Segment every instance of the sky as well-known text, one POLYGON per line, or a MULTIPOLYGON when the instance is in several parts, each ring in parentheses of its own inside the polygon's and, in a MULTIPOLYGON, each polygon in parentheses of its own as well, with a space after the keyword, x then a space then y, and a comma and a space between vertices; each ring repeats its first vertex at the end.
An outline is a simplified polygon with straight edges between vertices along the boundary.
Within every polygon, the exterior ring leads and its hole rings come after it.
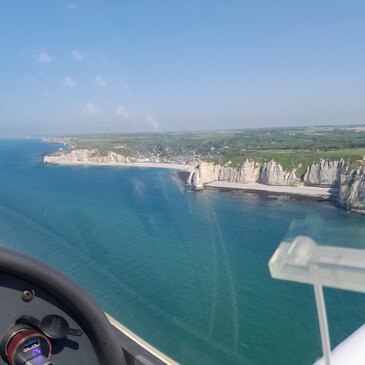
POLYGON ((0 137, 52 134, 152 132, 285 126, 365 124, 365 1, 307 0, 238 0, 80 0, 70 1, 28 0, 2 0, 0 14, 0 137))

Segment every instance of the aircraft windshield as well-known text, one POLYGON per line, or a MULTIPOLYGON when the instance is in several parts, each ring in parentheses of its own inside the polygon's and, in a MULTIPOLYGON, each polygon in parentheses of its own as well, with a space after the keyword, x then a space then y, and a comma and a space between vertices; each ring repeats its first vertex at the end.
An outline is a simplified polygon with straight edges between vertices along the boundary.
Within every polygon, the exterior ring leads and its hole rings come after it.
MULTIPOLYGON (((364 164, 365 158, 364 95, 363 4, 355 1, 295 4, 291 2, 148 1, 134 2, 77 0, 72 2, 6 1, 0 13, 0 69, 0 244, 40 259, 71 278, 92 295, 103 310, 165 354, 182 364, 241 364, 310 365, 323 355, 312 286, 271 279, 268 263, 281 241, 291 242, 298 236, 309 236, 317 245, 365 249, 365 189, 364 164)), ((365 295, 325 288, 332 347, 337 345, 365 323, 365 295)))

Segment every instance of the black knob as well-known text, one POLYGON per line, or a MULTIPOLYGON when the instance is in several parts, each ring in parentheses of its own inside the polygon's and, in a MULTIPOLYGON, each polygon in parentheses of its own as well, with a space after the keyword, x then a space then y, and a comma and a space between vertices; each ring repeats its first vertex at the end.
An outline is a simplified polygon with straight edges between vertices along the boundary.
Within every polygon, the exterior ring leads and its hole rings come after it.
POLYGON ((67 320, 62 317, 58 315, 46 315, 40 322, 39 327, 42 332, 49 338, 54 339, 61 339, 67 336, 67 335, 80 336, 82 335, 82 331, 77 329, 71 329, 69 326, 67 320))

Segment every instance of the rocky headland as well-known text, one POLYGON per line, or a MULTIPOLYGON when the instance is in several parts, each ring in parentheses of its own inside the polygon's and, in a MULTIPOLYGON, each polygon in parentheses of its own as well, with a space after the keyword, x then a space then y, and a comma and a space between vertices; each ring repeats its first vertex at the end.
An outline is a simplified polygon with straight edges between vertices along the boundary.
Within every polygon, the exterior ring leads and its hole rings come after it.
MULTIPOLYGON (((196 165, 191 172, 187 180, 187 184, 198 190, 205 186, 209 186, 218 187, 223 186, 221 182, 233 183, 224 187, 239 188, 238 184, 247 184, 240 187, 249 190, 262 190, 262 185, 274 187, 288 187, 288 189, 283 189, 283 193, 295 193, 302 194, 306 189, 300 188, 314 187, 323 188, 323 198, 326 199, 330 198, 339 206, 347 210, 365 214, 365 175, 363 166, 354 170, 349 167, 345 159, 333 160, 321 159, 310 164, 302 175, 298 174, 298 169, 286 170, 277 162, 273 160, 262 163, 255 161, 247 160, 240 166, 236 167, 232 167, 227 164, 223 166, 206 162, 201 162, 196 165), (297 190, 292 188, 297 186, 297 190)), ((277 189, 269 188, 268 191, 276 191, 277 189)), ((320 190, 313 195, 321 195, 320 190)))

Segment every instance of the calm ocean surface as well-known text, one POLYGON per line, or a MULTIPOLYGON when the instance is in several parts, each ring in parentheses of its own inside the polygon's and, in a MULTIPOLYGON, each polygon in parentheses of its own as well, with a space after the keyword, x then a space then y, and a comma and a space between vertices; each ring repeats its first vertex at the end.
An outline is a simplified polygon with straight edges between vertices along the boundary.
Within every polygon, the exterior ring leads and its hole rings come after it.
MULTIPOLYGON (((250 195, 205 191, 197 193, 186 192, 182 182, 167 169, 58 167, 41 165, 42 154, 56 150, 59 145, 28 141, 0 141, 0 244, 34 256, 66 274, 87 290, 105 310, 139 335, 183 364, 248 364, 301 365, 311 364, 321 353, 318 325, 312 287, 270 279, 267 263, 281 240, 288 234, 308 233, 322 244, 342 245, 365 248, 365 217, 347 213, 326 203, 269 201, 250 195)), ((325 290, 333 346, 337 344, 365 322, 365 295, 334 290, 325 290)))

